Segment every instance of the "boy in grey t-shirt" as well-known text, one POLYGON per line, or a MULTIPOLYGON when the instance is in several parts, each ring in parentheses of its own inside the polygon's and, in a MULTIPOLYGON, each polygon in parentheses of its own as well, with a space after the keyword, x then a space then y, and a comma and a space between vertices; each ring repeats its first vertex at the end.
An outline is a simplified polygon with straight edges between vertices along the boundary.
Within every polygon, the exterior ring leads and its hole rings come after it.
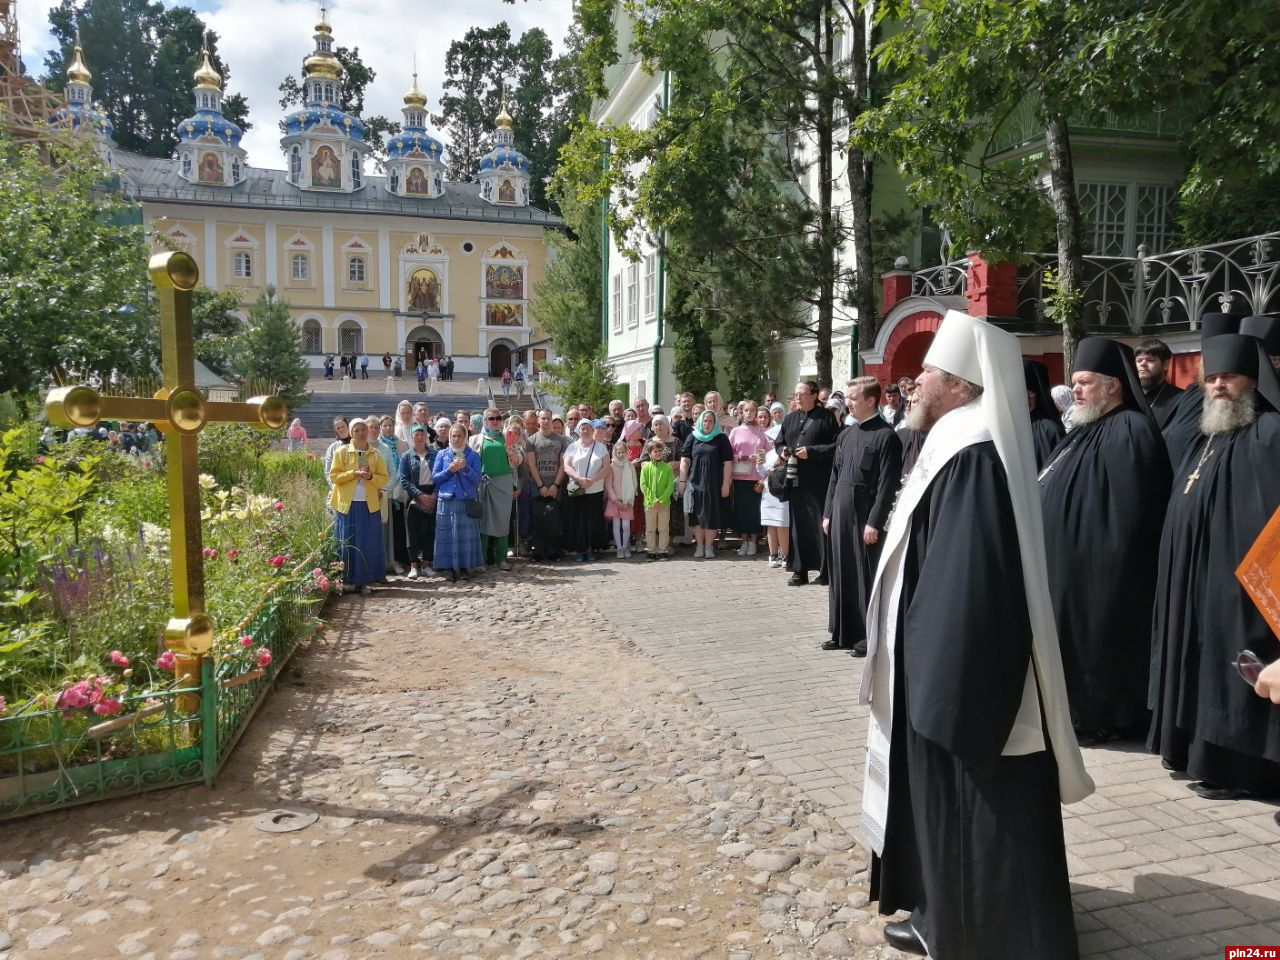
POLYGON ((538 415, 539 431, 530 436, 526 442, 527 463, 530 469, 530 485, 536 496, 558 496, 563 488, 563 456, 568 444, 568 439, 551 431, 553 415, 550 410, 541 410, 538 415))

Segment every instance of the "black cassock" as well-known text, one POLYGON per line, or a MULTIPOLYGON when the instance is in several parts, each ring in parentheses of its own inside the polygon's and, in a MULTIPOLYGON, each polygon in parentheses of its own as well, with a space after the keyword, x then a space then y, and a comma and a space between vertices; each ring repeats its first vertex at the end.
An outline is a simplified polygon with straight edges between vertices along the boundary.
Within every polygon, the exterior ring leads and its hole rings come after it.
POLYGON ((1193 384, 1178 394, 1170 409, 1166 411, 1161 428, 1171 462, 1176 469, 1190 449, 1201 441, 1200 424, 1204 396, 1202 386, 1193 384))
POLYGON ((829 596, 829 630, 833 639, 844 649, 866 639, 865 617, 873 578, 880 551, 880 543, 869 546, 863 542, 863 528, 869 524, 883 533, 901 481, 902 442, 882 416, 877 415, 842 431, 837 441, 823 515, 831 522, 828 540, 831 556, 831 586, 829 596))
POLYGON ((1146 395, 1147 402, 1159 428, 1163 431, 1169 424, 1178 408, 1181 394, 1185 391, 1165 381, 1151 393, 1146 395))
POLYGON ((1280 796, 1280 708, 1257 696, 1237 673, 1233 663, 1239 650, 1250 649, 1267 664, 1280 657, 1280 643, 1234 576, 1237 567, 1280 504, 1280 415, 1267 410, 1250 426, 1214 437, 1209 455, 1200 466, 1208 439, 1201 435, 1177 468, 1161 543, 1152 646, 1151 682, 1148 704, 1154 713, 1149 744, 1177 769, 1220 786, 1280 796), (1188 479, 1199 465, 1200 479, 1187 489, 1188 479))
POLYGON ((905 427, 900 430, 895 430, 902 444, 902 474, 904 480, 911 471, 927 438, 927 432, 905 427))
POLYGON ((1002 756, 1021 702, 1031 656, 1032 634, 1022 574, 1019 545, 1005 471, 991 441, 963 448, 940 469, 912 515, 899 611, 887 821, 883 857, 873 857, 870 892, 882 915, 906 909, 933 957, 954 960, 1026 959, 1075 960, 1078 956, 1066 862, 1056 766, 1051 750, 1022 756, 1002 756))
POLYGON ((836 441, 841 427, 830 411, 816 405, 811 411, 794 410, 785 417, 776 441, 779 454, 803 447, 808 448, 808 457, 797 461, 799 486, 791 489, 789 500, 790 528, 790 548, 787 569, 793 573, 827 572, 826 551, 821 523, 836 441))
POLYGON ((1031 414, 1032 435, 1036 461, 1036 469, 1041 470, 1049 462, 1050 456, 1067 433, 1060 418, 1033 410, 1031 414))
POLYGON ((1151 624, 1159 546, 1157 531, 1161 530, 1173 475, 1162 438, 1153 421, 1131 405, 1124 405, 1090 424, 1075 428, 1051 456, 1039 480, 1050 585, 1073 724, 1082 731, 1145 727, 1151 624))

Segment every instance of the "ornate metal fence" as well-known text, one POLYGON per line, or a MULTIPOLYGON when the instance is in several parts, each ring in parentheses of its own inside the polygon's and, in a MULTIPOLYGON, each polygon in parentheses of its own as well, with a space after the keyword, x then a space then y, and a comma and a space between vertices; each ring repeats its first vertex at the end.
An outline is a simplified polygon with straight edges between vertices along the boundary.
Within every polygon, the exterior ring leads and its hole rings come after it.
MULTIPOLYGON (((1141 246, 1137 257, 1085 256, 1082 280, 1084 325, 1094 333, 1117 336, 1195 331, 1204 312, 1263 313, 1280 311, 1280 231, 1223 243, 1196 247, 1149 256, 1141 246)), ((1057 270, 1057 256, 1049 254, 1033 254, 1019 267, 1018 318, 1026 324, 1046 323, 1043 304, 1048 288, 1047 275, 1057 270)), ((912 295, 936 297, 966 294, 968 260, 961 260, 918 271, 912 275, 912 295)))
MULTIPOLYGON (((126 699, 121 716, 100 723, 78 711, 31 710, 0 718, 0 820, 168 787, 204 782, 210 786, 290 657, 313 628, 323 598, 290 578, 272 591, 235 627, 235 633, 252 635, 256 646, 271 650, 271 664, 236 676, 234 663, 204 661, 200 686, 171 688, 126 699)), ((299 564, 302 570, 325 564, 333 557, 328 544, 299 564)))

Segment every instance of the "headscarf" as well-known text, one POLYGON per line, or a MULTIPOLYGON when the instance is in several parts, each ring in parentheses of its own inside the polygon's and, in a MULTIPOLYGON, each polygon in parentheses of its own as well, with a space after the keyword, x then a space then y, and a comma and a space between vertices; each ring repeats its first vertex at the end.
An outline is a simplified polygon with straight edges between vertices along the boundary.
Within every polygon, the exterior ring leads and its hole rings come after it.
POLYGON ((452 430, 447 436, 448 447, 455 456, 465 451, 466 447, 466 438, 464 437, 461 443, 455 446, 453 440, 452 430))
POLYGON ((643 427, 638 420, 632 420, 625 423, 622 429, 621 436, 624 443, 637 434, 642 433, 643 427))
POLYGON ((666 415, 660 414, 656 414, 652 416, 651 421, 654 431, 654 436, 656 437, 658 433, 657 426, 661 423, 666 425, 668 429, 668 434, 670 434, 670 420, 666 415))
POLYGON ((447 437, 447 431, 453 423, 446 417, 439 417, 434 424, 434 428, 439 436, 443 430, 443 435, 447 437))
POLYGON ((706 407, 695 419, 692 432, 696 439, 702 442, 709 442, 722 433, 718 416, 714 410, 706 407), (712 429, 706 432, 702 431, 702 421, 709 414, 713 421, 712 429))
POLYGON ((482 414, 475 413, 470 415, 469 421, 471 429, 477 432, 484 430, 484 419, 482 414))

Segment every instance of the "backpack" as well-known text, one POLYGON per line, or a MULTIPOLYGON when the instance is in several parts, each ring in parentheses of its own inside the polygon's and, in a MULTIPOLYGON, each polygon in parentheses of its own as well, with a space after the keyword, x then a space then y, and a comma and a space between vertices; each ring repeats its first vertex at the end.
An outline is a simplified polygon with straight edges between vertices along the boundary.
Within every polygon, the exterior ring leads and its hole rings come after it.
POLYGON ((549 497, 535 497, 531 506, 533 526, 532 551, 535 560, 551 560, 558 559, 562 549, 562 529, 561 506, 556 499, 549 497))

